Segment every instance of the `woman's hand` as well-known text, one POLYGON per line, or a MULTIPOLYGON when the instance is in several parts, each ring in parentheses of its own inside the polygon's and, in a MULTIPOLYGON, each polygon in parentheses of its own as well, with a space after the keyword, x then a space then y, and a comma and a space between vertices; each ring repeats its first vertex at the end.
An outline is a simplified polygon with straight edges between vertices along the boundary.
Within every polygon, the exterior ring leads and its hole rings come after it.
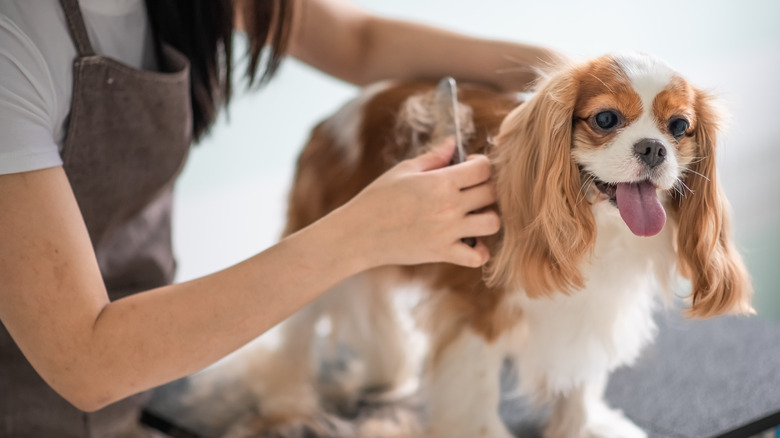
POLYGON ((461 238, 491 235, 499 231, 500 221, 495 211, 473 213, 496 202, 494 188, 489 181, 491 168, 488 158, 478 155, 470 156, 465 163, 448 166, 454 150, 454 140, 448 139, 427 153, 400 163, 382 175, 336 213, 346 216, 345 224, 350 224, 354 235, 353 245, 361 249, 370 267, 388 264, 416 264, 434 262, 447 262, 475 268, 486 263, 490 256, 487 247, 477 239, 477 245, 473 248, 461 242, 461 238))

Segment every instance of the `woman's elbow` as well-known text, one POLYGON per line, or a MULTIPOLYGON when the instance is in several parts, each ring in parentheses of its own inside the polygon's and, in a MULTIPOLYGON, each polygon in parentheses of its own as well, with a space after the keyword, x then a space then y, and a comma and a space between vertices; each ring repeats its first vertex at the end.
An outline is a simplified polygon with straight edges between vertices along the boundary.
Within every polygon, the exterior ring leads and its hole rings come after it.
POLYGON ((85 385, 79 388, 59 389, 55 388, 55 391, 73 406, 82 411, 87 412, 95 412, 121 399, 121 397, 113 396, 107 391, 90 384, 91 385, 85 385))
POLYGON ((40 373, 50 387, 69 403, 81 411, 94 412, 129 395, 121 390, 120 379, 108 377, 100 378, 100 373, 96 373, 94 369, 85 368, 81 369, 63 367, 53 372, 44 372, 40 373))

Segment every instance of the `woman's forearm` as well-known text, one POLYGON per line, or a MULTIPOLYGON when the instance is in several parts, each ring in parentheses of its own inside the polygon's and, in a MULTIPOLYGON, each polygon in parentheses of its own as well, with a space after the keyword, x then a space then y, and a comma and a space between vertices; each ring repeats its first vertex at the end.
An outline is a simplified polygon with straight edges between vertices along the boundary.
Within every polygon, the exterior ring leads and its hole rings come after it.
POLYGON ((366 53, 363 71, 365 83, 382 79, 400 77, 424 78, 436 80, 449 74, 459 80, 475 82, 493 86, 506 91, 520 91, 526 89, 538 76, 538 69, 547 68, 561 61, 560 55, 551 50, 537 46, 477 38, 416 23, 374 17, 369 20, 366 53))
POLYGON ((424 78, 436 80, 448 74, 460 80, 478 82, 509 91, 525 90, 537 77, 537 69, 549 67, 565 60, 561 54, 543 47, 510 42, 481 39, 422 24, 374 16, 348 3, 336 0, 308 0, 296 2, 296 17, 290 54, 324 71, 360 86, 384 79, 424 78))
POLYGON ((132 394, 189 374, 210 364, 249 341, 291 314, 338 281, 369 266, 364 264, 374 252, 360 246, 367 242, 348 232, 360 218, 359 211, 344 209, 285 239, 275 246, 240 264, 197 280, 144 292, 113 302, 109 301, 88 235, 63 169, 56 167, 38 171, 0 176, 0 230, 5 230, 0 248, 0 319, 30 363, 51 387, 80 409, 93 410, 132 394))
POLYGON ((342 225, 327 219, 285 239, 262 253, 223 271, 185 283, 172 285, 128 297, 108 304, 96 319, 87 354, 79 359, 83 362, 75 366, 84 382, 79 382, 70 375, 71 391, 84 391, 73 396, 84 409, 95 409, 123 397, 167 382, 199 370, 240 347, 296 311, 340 280, 363 269, 365 265, 342 225))

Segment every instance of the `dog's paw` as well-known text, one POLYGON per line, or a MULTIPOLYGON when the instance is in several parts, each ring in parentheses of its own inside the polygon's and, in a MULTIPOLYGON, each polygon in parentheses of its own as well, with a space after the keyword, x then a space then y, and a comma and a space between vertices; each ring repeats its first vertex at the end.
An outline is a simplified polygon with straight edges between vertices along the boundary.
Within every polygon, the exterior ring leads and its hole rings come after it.
POLYGON ((624 416, 621 410, 613 410, 602 404, 590 405, 586 416, 570 416, 549 424, 543 438, 647 438, 646 433, 624 416))
POLYGON ((637 426, 630 420, 623 415, 622 411, 610 409, 605 406, 600 406, 592 415, 585 427, 585 432, 584 436, 587 438, 647 438, 646 433, 637 426))
POLYGON ((359 414, 354 421, 359 431, 358 436, 362 438, 418 438, 427 436, 422 433, 422 425, 418 401, 410 398, 397 402, 364 401, 361 405, 359 414))
POLYGON ((457 427, 453 425, 430 426, 426 428, 424 437, 429 438, 471 438, 475 437, 486 438, 514 438, 514 436, 501 421, 493 422, 481 425, 473 423, 465 425, 465 427, 457 427))
POLYGON ((259 416, 254 416, 243 419, 230 427, 221 438, 352 438, 357 436, 354 426, 350 423, 337 417, 320 411, 316 416, 305 418, 266 418, 259 416))

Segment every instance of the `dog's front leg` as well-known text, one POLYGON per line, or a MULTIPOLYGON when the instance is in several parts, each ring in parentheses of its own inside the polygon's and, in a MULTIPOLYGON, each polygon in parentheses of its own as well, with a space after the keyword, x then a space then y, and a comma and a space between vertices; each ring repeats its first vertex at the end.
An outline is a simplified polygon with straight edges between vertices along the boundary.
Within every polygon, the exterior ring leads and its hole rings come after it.
POLYGON ((426 437, 435 438, 509 438, 513 436, 507 429, 499 416, 500 388, 500 373, 505 354, 500 341, 490 343, 466 326, 434 334, 432 338, 434 355, 430 358, 426 371, 425 386, 428 410, 427 417, 426 437))
POLYGON ((544 437, 549 438, 645 438, 646 434, 627 418, 623 414, 620 410, 614 410, 607 405, 603 395, 607 380, 606 372, 603 377, 592 382, 580 386, 564 395, 558 395, 555 399, 553 409, 544 437))
POLYGON ((325 398, 341 407, 344 412, 352 412, 360 396, 370 401, 387 402, 410 395, 416 391, 419 371, 419 354, 412 346, 410 329, 403 326, 399 312, 393 300, 398 290, 394 286, 393 281, 386 278, 395 279, 394 272, 369 271, 352 277, 330 292, 327 313, 332 323, 331 340, 348 352, 342 360, 339 372, 331 372, 327 382, 319 381, 319 388, 325 398))
POLYGON ((317 436, 330 437, 342 437, 353 436, 345 423, 334 416, 328 414, 322 409, 319 396, 316 390, 316 374, 319 365, 314 354, 315 326, 329 302, 327 294, 299 311, 283 323, 280 329, 280 341, 278 347, 272 351, 265 349, 259 351, 250 360, 248 385, 256 400, 258 411, 239 420, 224 434, 222 438, 233 438, 298 437, 313 433, 317 436))

